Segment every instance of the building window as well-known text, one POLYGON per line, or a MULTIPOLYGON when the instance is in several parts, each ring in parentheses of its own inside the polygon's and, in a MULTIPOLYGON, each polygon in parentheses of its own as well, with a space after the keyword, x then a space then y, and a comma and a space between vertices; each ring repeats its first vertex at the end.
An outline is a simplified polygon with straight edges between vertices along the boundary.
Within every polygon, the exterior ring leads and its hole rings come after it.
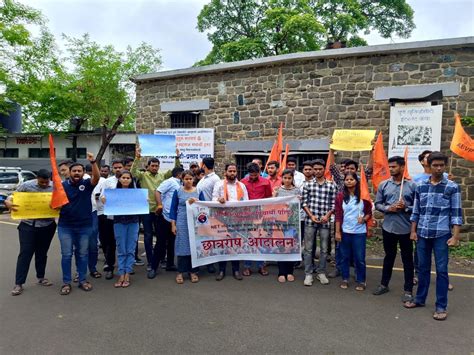
POLYGON ((18 158, 19 156, 19 149, 17 148, 3 148, 5 149, 0 149, 0 157, 3 158, 18 158))
MULTIPOLYGON (((81 159, 86 159, 87 155, 87 148, 77 148, 76 151, 76 158, 81 159)), ((69 160, 70 159, 72 158, 72 154, 73 148, 66 148, 66 156, 69 160)))
POLYGON ((171 124, 171 128, 199 128, 199 113, 193 112, 182 112, 178 113, 172 113, 170 114, 171 124))
POLYGON ((49 148, 29 148, 28 153, 29 158, 49 158, 49 148))

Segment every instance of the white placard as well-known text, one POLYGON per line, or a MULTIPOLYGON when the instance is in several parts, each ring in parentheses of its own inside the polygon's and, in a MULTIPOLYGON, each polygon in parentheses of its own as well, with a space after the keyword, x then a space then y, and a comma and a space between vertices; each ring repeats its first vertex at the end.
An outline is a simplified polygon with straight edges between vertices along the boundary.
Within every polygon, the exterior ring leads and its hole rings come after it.
MULTIPOLYGON (((180 160, 186 170, 191 162, 196 161, 200 163, 204 157, 214 157, 214 129, 200 128, 183 129, 156 129, 153 134, 162 135, 172 135, 176 136, 176 145, 180 152, 180 160)), ((160 170, 165 171, 173 168, 175 164, 174 160, 167 157, 163 157, 157 156, 160 160, 160 170)))
POLYGON ((423 104, 397 105, 391 107, 390 114, 390 128, 388 157, 397 156, 403 156, 405 147, 408 147, 408 168, 411 176, 423 172, 423 168, 418 160, 418 156, 423 150, 439 151, 441 144, 442 118, 442 105, 436 105, 432 106, 431 103, 421 103, 423 104))

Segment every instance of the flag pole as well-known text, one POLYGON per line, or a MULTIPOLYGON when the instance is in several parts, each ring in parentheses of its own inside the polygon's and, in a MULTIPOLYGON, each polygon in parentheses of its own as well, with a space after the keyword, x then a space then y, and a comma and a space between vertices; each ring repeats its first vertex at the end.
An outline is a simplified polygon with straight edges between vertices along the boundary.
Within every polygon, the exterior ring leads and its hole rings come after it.
POLYGON ((452 169, 453 157, 453 153, 451 150, 451 155, 449 167, 449 171, 448 175, 451 176, 452 174, 452 169))

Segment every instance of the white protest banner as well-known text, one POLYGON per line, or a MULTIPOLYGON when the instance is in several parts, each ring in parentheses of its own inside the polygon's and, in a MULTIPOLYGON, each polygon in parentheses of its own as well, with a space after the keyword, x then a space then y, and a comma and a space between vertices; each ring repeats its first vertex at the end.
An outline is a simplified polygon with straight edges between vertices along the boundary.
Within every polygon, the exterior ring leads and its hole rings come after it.
POLYGON ((390 112, 390 127, 388 157, 397 156, 403 156, 405 147, 408 147, 408 170, 411 176, 423 172, 423 168, 418 161, 418 156, 423 150, 439 151, 441 143, 442 105, 432 105, 428 103, 404 105, 404 104, 392 106, 390 112))
MULTIPOLYGON (((191 129, 156 129, 153 134, 160 135, 172 135, 176 137, 176 146, 180 152, 180 160, 185 169, 189 168, 189 164, 194 161, 200 162, 205 157, 214 157, 214 129, 208 129, 195 128, 191 129)), ((174 168, 175 164, 175 159, 167 156, 157 156, 160 160, 160 170, 163 171, 169 170, 174 168)))
POLYGON ((300 212, 300 206, 298 197, 291 196, 275 198, 221 203, 199 201, 187 206, 187 214, 192 263, 193 267, 229 260, 301 261, 300 212))

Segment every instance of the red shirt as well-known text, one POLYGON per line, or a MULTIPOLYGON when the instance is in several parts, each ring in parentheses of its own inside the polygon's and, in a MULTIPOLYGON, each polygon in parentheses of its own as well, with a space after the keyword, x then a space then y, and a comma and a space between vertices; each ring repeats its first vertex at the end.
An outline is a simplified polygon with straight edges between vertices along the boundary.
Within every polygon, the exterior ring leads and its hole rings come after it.
POLYGON ((258 180, 254 181, 250 181, 248 176, 240 181, 246 186, 249 198, 249 200, 268 198, 272 197, 272 190, 271 185, 269 180, 258 175, 258 180))
POLYGON ((276 188, 280 187, 282 184, 282 177, 277 175, 275 179, 270 178, 272 177, 270 176, 267 178, 270 183, 272 191, 276 188))

